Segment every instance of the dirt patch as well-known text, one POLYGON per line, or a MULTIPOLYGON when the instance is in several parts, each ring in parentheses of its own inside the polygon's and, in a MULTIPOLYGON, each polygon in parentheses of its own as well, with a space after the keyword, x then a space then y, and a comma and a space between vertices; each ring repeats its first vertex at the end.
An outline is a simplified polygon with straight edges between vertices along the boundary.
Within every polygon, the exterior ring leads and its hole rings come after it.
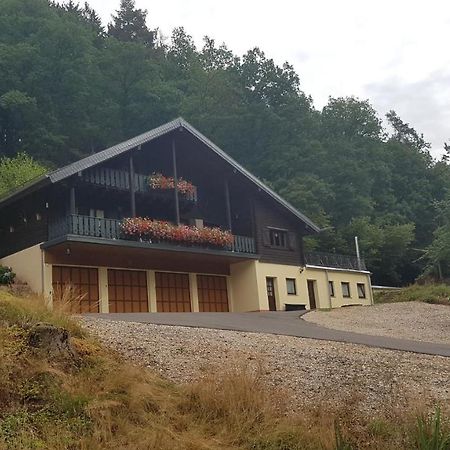
POLYGON ((419 302, 406 302, 402 303, 381 304, 367 307, 358 306, 334 309, 330 311, 314 311, 304 315, 303 319, 329 328, 366 334, 416 340, 437 343, 450 344, 450 307, 442 305, 435 305, 419 302))

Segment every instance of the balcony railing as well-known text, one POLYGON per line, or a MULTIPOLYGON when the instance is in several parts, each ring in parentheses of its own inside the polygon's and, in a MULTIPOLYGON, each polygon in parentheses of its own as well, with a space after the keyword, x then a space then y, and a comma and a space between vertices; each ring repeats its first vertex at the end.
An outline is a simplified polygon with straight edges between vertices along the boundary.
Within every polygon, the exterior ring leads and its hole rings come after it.
MULTIPOLYGON (((81 179, 85 182, 96 185, 121 190, 129 190, 130 186, 129 175, 127 171, 108 168, 99 168, 95 168, 84 171, 81 175, 81 179)), ((148 186, 148 176, 146 175, 134 173, 135 192, 145 193, 154 192, 156 191, 148 186)), ((197 202, 197 191, 196 187, 193 193, 180 194, 180 197, 193 202, 197 202)))
MULTIPOLYGON (((69 216, 57 218, 49 222, 49 240, 68 235, 73 235, 106 239, 115 240, 125 240, 120 228, 121 220, 78 215, 69 215, 69 216)), ((255 240, 250 237, 234 235, 234 242, 232 246, 223 248, 223 250, 239 253, 256 254, 255 240)), ((176 245, 169 242, 166 245, 176 245)))
POLYGON ((365 262, 361 257, 359 260, 354 256, 336 254, 319 252, 312 252, 310 253, 305 253, 305 260, 306 264, 317 266, 326 267, 345 269, 356 270, 367 270, 365 262))

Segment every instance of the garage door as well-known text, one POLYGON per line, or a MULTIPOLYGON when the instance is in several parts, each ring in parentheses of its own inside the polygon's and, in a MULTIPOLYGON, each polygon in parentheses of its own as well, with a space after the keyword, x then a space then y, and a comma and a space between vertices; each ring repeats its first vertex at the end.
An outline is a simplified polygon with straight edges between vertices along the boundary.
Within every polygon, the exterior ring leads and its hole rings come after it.
POLYGON ((228 302, 227 287, 226 277, 216 276, 198 275, 197 280, 199 304, 199 312, 229 312, 228 302))
POLYGON ((157 307, 157 312, 191 312, 191 305, 189 287, 189 278, 188 274, 156 272, 155 276, 157 307))
POLYGON ((148 297, 146 271, 138 271, 124 270, 108 269, 108 286, 109 308, 109 312, 113 313, 142 312, 148 312, 148 297))
POLYGON ((64 302, 64 306, 74 313, 99 312, 99 299, 98 276, 98 270, 95 268, 86 268, 62 266, 52 266, 52 275, 53 297, 55 302, 64 302), (68 286, 72 287, 68 291, 68 286))

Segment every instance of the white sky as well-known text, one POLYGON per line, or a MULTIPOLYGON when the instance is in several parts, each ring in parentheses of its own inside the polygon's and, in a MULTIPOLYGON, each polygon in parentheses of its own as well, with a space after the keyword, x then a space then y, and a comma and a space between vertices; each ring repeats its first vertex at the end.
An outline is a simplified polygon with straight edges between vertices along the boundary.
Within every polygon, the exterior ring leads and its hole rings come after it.
MULTIPOLYGON (((329 97, 353 95, 369 99, 381 116, 391 109, 395 110, 403 120, 415 127, 433 146, 433 155, 441 154, 444 141, 450 141, 450 3, 446 0, 304 0, 297 1, 233 0, 218 3, 213 0, 178 0, 162 1, 136 0, 137 7, 148 10, 148 23, 151 28, 159 28, 163 35, 169 37, 174 27, 182 25, 200 47, 203 36, 208 35, 219 43, 225 42, 228 47, 240 56, 252 47, 258 46, 279 64, 289 61, 300 75, 302 89, 313 97, 316 108, 322 108, 329 97)), ((119 6, 120 0, 89 0, 89 4, 99 13, 105 23, 119 6)))

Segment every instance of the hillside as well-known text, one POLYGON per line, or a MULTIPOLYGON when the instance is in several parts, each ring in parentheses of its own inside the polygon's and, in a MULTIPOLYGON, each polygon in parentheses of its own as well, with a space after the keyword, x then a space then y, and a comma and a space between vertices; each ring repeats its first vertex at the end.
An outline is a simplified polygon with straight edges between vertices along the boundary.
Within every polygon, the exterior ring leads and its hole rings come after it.
POLYGON ((368 101, 354 98, 331 98, 322 111, 316 109, 310 96, 302 90, 301 77, 288 63, 278 67, 260 48, 251 49, 241 57, 206 36, 203 48, 197 49, 186 29, 176 28, 169 41, 162 41, 149 14, 134 7, 133 1, 125 0, 107 28, 92 9, 71 1, 61 5, 47 0, 3 0, 0 12, 0 134, 0 192, 24 181, 24 170, 30 178, 41 172, 39 167, 13 164, 18 152, 26 152, 45 167, 59 166, 153 128, 181 115, 327 231, 307 245, 324 250, 354 254, 353 237, 359 235, 362 251, 377 284, 406 284, 421 274, 444 277, 450 276, 448 223, 450 174, 447 158, 437 162, 432 160, 426 139, 392 111, 386 114, 389 130, 383 128, 382 121, 368 101), (19 176, 10 176, 12 166, 18 167, 19 176))
POLYGON ((436 416, 414 418, 417 411, 391 411, 390 415, 365 419, 342 406, 333 410, 323 408, 319 403, 316 408, 296 416, 285 409, 283 398, 263 383, 257 374, 237 368, 213 374, 194 384, 178 385, 167 381, 149 370, 133 365, 101 345, 62 312, 49 312, 38 298, 17 296, 1 289, 0 301, 0 449, 96 449, 119 448, 142 449, 228 449, 249 448, 263 450, 288 449, 366 449, 429 448, 433 439, 437 439, 447 448, 444 439, 450 439, 447 421, 439 422, 436 416), (44 330, 51 330, 52 339, 46 339, 44 330))

